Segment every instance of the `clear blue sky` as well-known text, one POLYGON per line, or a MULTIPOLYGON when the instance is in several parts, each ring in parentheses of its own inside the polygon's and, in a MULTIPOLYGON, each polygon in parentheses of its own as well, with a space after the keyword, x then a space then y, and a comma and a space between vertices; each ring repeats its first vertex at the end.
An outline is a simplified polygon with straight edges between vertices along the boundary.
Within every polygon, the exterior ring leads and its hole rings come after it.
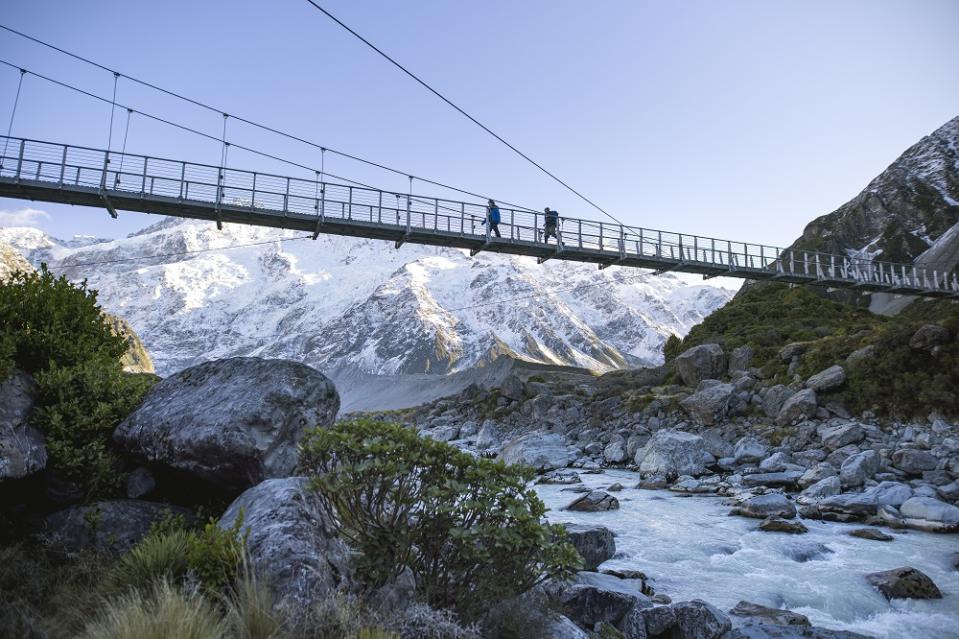
MULTIPOLYGON (((793 240, 808 221, 843 204, 909 146, 959 112, 959 3, 954 0, 781 2, 497 1, 478 2, 321 0, 323 5, 528 153, 623 220, 656 228, 782 245, 793 240)), ((237 1, 8 0, 0 21, 130 74, 331 146, 426 176, 532 206, 550 205, 569 216, 599 216, 358 42, 302 0, 237 1)), ((100 147, 106 146, 109 109, 27 77, 13 134, 100 147)), ((115 222, 100 210, 1 200, 0 210, 10 213, 32 205, 51 214, 35 221, 54 235, 121 236, 154 220, 144 215, 124 214, 115 222)), ((110 95, 112 77, 0 32, 0 58, 110 95)), ((217 163, 219 146, 134 118, 128 151, 217 163)), ((219 135, 220 118, 121 82, 118 99, 219 135)), ((230 138, 311 164, 319 163, 316 151, 232 125, 230 138)), ((331 158, 328 169, 393 189, 406 189, 405 180, 331 158)), ((0 68, 0 121, 5 132, 18 72, 0 68)), ((232 164, 277 170, 241 153, 231 153, 232 164)), ((113 144, 122 137, 123 113, 118 113, 113 144)))

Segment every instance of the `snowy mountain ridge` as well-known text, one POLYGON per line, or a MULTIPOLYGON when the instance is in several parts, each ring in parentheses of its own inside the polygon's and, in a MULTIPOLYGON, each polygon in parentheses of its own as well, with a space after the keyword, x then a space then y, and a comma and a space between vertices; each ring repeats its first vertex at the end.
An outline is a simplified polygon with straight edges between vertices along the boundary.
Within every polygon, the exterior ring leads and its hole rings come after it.
POLYGON ((295 232, 227 224, 222 232, 209 223, 166 219, 124 239, 107 240, 85 237, 63 242, 33 228, 0 228, 0 239, 16 248, 37 266, 43 260, 72 279, 87 279, 105 310, 125 318, 142 337, 161 376, 208 359, 239 355, 281 357, 302 361, 326 371, 347 369, 369 374, 450 373, 488 362, 503 354, 535 362, 578 366, 599 371, 661 362, 662 344, 670 334, 682 334, 732 297, 733 291, 709 285, 687 285, 688 278, 612 268, 600 272, 594 266, 556 261, 540 265, 530 258, 479 253, 475 258, 458 249, 409 245, 397 250, 388 242, 323 235, 314 242, 295 232), (149 254, 161 257, 132 260, 149 254))

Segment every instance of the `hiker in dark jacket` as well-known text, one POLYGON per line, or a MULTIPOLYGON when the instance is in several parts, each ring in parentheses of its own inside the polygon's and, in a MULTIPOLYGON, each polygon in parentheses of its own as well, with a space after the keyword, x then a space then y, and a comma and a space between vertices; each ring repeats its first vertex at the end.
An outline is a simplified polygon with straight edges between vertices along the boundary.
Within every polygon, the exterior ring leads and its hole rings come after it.
POLYGON ((545 222, 543 240, 544 242, 548 242, 548 238, 552 236, 559 242, 557 231, 559 217, 558 216, 558 212, 552 210, 547 206, 544 211, 545 215, 545 222))
POLYGON ((498 207, 494 201, 491 198, 488 202, 487 211, 487 216, 483 223, 489 223, 489 232, 499 238, 501 235, 498 226, 501 220, 500 211, 498 207))

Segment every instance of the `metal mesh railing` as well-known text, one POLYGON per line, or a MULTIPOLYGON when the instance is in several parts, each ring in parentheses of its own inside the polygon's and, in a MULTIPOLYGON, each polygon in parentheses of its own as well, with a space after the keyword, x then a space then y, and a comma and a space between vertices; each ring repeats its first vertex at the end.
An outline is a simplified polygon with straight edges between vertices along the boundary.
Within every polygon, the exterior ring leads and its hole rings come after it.
POLYGON ((930 295, 959 295, 959 283, 955 270, 947 272, 908 264, 893 263, 826 253, 786 249, 568 217, 561 218, 554 239, 545 238, 545 214, 501 207, 500 237, 494 236, 489 228, 485 203, 460 201, 139 155, 40 141, 0 136, 0 179, 55 185, 59 189, 93 189, 105 194, 131 194, 148 199, 169 199, 288 216, 310 216, 321 222, 329 220, 404 229, 408 232, 456 235, 498 244, 518 243, 548 247, 558 257, 575 252, 608 259, 608 263, 660 264, 664 270, 683 270, 749 278, 767 278, 839 286, 861 286, 874 290, 930 295))

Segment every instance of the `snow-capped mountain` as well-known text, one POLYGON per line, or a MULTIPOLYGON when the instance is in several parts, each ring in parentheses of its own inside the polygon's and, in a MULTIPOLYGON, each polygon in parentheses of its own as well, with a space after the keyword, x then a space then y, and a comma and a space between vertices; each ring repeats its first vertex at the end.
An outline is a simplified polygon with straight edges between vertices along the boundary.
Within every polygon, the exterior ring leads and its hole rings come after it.
POLYGON ((528 360, 601 370, 660 362, 663 342, 670 334, 682 334, 732 297, 733 291, 715 286, 691 285, 679 277, 561 262, 537 265, 534 259, 481 253, 472 258, 463 250, 409 245, 397 250, 388 242, 331 236, 312 241, 295 232, 227 224, 222 232, 210 223, 166 219, 126 238, 112 241, 85 237, 63 242, 32 228, 0 229, 0 238, 14 246, 35 265, 43 261, 73 279, 87 279, 105 309, 128 320, 143 339, 161 376, 206 359, 238 355, 255 355, 300 360, 327 371, 348 369, 372 374, 447 373, 462 370, 505 353, 528 360))

